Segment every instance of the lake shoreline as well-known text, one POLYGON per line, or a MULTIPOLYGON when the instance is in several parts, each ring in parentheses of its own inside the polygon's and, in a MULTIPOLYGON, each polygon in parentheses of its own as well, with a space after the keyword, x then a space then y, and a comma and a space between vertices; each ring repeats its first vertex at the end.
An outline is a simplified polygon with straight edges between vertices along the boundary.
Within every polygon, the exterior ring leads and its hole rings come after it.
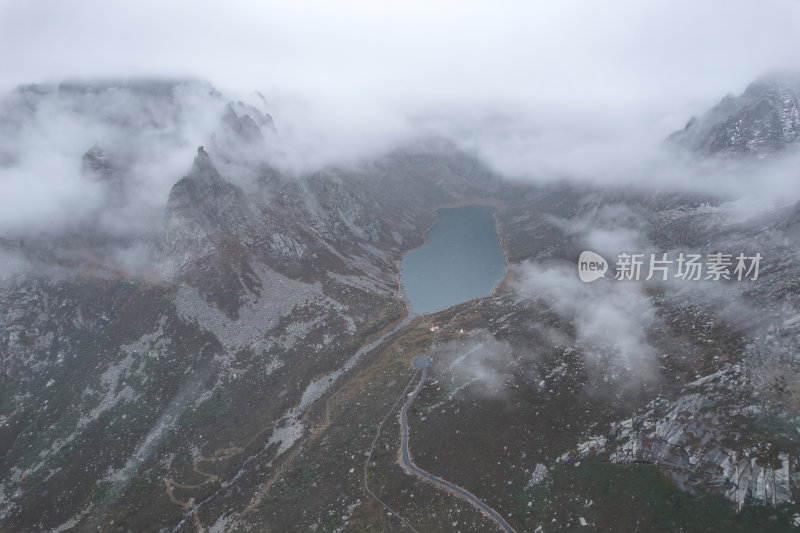
POLYGON ((426 228, 421 245, 403 253, 397 277, 399 290, 409 310, 419 314, 435 313, 466 301, 493 295, 508 275, 509 257, 498 216, 505 205, 494 198, 470 198, 463 201, 443 203, 436 207, 434 221, 426 228), (427 246, 427 251, 414 256, 409 264, 410 252, 425 250, 427 246), (458 273, 458 278, 450 277, 449 272, 458 273), (438 226, 441 232, 431 238, 438 226))

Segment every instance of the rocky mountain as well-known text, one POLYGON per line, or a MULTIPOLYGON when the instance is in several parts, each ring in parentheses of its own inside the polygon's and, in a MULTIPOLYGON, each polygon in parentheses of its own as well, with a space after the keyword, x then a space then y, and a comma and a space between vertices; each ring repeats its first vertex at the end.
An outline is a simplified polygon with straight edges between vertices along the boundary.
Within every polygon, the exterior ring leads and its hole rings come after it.
MULTIPOLYGON (((718 199, 558 184, 541 187, 504 181, 475 158, 442 141, 422 141, 359 164, 291 176, 259 156, 280 131, 260 105, 234 102, 203 82, 135 82, 21 88, 0 106, 10 118, 0 124, 24 141, 55 125, 92 124, 66 158, 86 187, 99 187, 98 201, 67 224, 0 236, 0 263, 8 267, 0 287, 0 531, 405 531, 491 531, 498 523, 484 509, 402 468, 400 408, 420 381, 414 361, 423 354, 433 361, 407 415, 416 466, 471 493, 518 531, 792 531, 800 520, 800 445, 798 438, 800 308, 793 213, 775 213, 747 226, 736 222, 718 199), (410 314, 399 281, 403 253, 421 245, 441 206, 492 204, 509 271, 493 293, 422 317, 410 314), (575 273, 577 254, 613 234, 627 235, 629 249, 597 249, 608 258, 639 245, 645 253, 762 252, 761 279, 754 281, 580 282, 575 273)), ((728 116, 744 116, 757 99, 777 98, 771 89, 756 89, 727 107, 728 116)), ((7 168, 25 168, 25 143, 3 146, 7 168)), ((717 130, 710 126, 704 137, 691 132, 699 146, 712 146, 717 130)))
POLYGON ((707 154, 750 154, 766 156, 800 144, 800 76, 796 73, 774 73, 763 77, 750 84, 740 96, 728 95, 700 118, 692 117, 683 129, 672 134, 669 140, 691 150, 707 154))

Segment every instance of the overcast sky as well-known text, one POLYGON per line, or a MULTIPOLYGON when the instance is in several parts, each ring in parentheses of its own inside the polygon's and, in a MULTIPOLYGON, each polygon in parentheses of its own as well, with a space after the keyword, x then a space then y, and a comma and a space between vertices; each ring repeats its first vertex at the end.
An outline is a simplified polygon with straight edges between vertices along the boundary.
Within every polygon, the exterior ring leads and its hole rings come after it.
POLYGON ((657 106, 653 113, 707 103, 729 90, 739 92, 748 81, 769 68, 800 66, 800 2, 793 0, 688 0, 646 1, 636 0, 520 2, 423 1, 375 2, 170 1, 111 2, 96 0, 0 0, 0 74, 3 86, 77 76, 194 75, 224 87, 285 91, 357 101, 353 94, 411 111, 440 106, 495 106, 504 111, 513 105, 525 108, 603 104, 636 111, 657 106))
POLYGON ((22 83, 55 81, 77 77, 189 76, 208 80, 224 92, 247 94, 259 89, 266 97, 282 138, 304 165, 316 165, 378 151, 419 134, 442 131, 459 137, 507 175, 538 173, 545 176, 593 174, 615 179, 628 165, 630 178, 639 180, 642 164, 628 161, 631 154, 643 155, 694 114, 702 113, 729 92, 740 93, 756 76, 774 69, 800 70, 800 0, 561 0, 545 2, 517 1, 369 1, 285 2, 229 0, 223 3, 200 0, 117 2, 94 0, 0 0, 0 91, 22 83))

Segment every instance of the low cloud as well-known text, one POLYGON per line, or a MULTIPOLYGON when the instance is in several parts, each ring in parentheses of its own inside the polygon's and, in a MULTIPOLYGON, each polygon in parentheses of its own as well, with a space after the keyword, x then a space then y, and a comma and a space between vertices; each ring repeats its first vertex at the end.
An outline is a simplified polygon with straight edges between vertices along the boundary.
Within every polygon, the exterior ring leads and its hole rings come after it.
POLYGON ((508 343, 497 339, 489 331, 481 330, 466 338, 453 340, 436 347, 436 373, 450 379, 449 385, 456 388, 469 386, 470 390, 485 395, 494 395, 501 394, 505 388, 505 382, 514 363, 514 351, 508 343))
POLYGON ((209 97, 207 86, 188 84, 177 88, 173 99, 167 95, 139 94, 131 90, 116 88, 85 92, 60 90, 54 87, 31 88, 13 93, 3 101, 2 114, 6 123, 0 132, 6 163, 0 167, 0 233, 10 236, 57 230, 95 218, 109 231, 115 234, 136 232, 149 219, 153 206, 165 204, 170 187, 188 169, 198 144, 208 138, 221 113, 221 104, 209 97), (109 174, 87 172, 81 157, 92 147, 99 147, 111 170, 109 174), (118 204, 114 205, 108 197, 116 187, 120 196, 118 204))
POLYGON ((658 378, 657 351, 647 339, 647 333, 658 321, 656 311, 647 292, 645 283, 614 281, 613 259, 621 252, 647 252, 651 248, 645 236, 646 221, 628 206, 620 204, 603 204, 574 219, 554 221, 576 245, 599 253, 612 263, 604 277, 590 283, 582 282, 577 274, 577 263, 555 260, 539 263, 526 262, 513 267, 513 287, 519 295, 536 305, 543 304, 559 315, 562 320, 575 328, 575 339, 581 350, 587 370, 592 378, 624 385, 634 378, 641 380, 652 380, 658 378))
MULTIPOLYGON (((173 184, 187 171, 197 145, 218 142, 229 158, 210 150, 225 177, 247 186, 254 176, 252 162, 267 162, 289 174, 300 175, 330 165, 352 165, 421 138, 444 137, 479 157, 505 177, 535 183, 567 180, 591 187, 635 187, 648 192, 686 190, 734 202, 748 217, 800 199, 799 155, 790 155, 767 162, 696 161, 664 148, 661 140, 729 92, 740 93, 751 80, 773 68, 800 69, 795 51, 800 47, 800 3, 779 0, 756 4, 747 0, 696 2, 685 0, 651 3, 623 0, 594 5, 578 0, 539 5, 516 0, 499 7, 481 2, 407 2, 389 5, 350 0, 334 6, 233 1, 219 8, 208 2, 135 3, 121 8, 90 0, 46 2, 0 3, 0 90, 8 91, 18 84, 80 78, 188 77, 208 80, 226 96, 216 99, 204 84, 185 85, 175 99, 144 100, 124 91, 69 97, 46 97, 34 105, 29 97, 7 99, 0 123, 0 235, 11 237, 78 226, 89 221, 125 239, 151 230, 173 184), (225 147, 216 129, 227 101, 242 99, 273 115, 278 133, 251 147, 225 147), (124 204, 112 205, 106 185, 82 174, 80 156, 96 142, 120 162, 125 174, 124 204)), ((598 233, 589 239, 611 247, 614 235, 598 233)))
MULTIPOLYGON (((80 260, 80 245, 90 245, 96 250, 83 250, 86 254, 103 253, 104 269, 122 269, 152 274, 149 250, 162 225, 170 189, 189 169, 200 144, 209 148, 227 178, 246 186, 255 178, 259 164, 267 159, 271 131, 249 143, 233 138, 222 119, 229 101, 208 83, 195 81, 141 80, 122 81, 73 82, 60 86, 32 86, 18 89, 0 101, 0 233, 9 243, 32 245, 40 252, 61 254, 69 263, 80 260)), ((88 263, 97 263, 97 256, 86 259, 88 263)))
POLYGON ((575 264, 554 263, 546 265, 526 263, 515 268, 516 283, 515 288, 519 295, 536 303, 543 303, 575 328, 576 341, 581 349, 587 370, 592 378, 627 386, 632 378, 639 380, 652 380, 657 378, 657 350, 647 341, 647 330, 655 324, 657 317, 649 297, 643 289, 643 284, 599 280, 592 283, 583 283, 577 278, 575 264))

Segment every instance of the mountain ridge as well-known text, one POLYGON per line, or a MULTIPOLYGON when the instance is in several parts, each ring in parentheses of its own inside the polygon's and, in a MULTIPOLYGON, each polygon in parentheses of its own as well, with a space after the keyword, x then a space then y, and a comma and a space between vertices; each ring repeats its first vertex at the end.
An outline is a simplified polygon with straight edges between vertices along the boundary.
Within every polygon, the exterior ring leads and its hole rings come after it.
POLYGON ((740 96, 728 94, 715 106, 699 117, 692 117, 683 129, 673 133, 668 137, 668 141, 689 150, 706 155, 743 155, 770 156, 800 144, 800 72, 774 72, 766 74, 749 84, 740 96))

